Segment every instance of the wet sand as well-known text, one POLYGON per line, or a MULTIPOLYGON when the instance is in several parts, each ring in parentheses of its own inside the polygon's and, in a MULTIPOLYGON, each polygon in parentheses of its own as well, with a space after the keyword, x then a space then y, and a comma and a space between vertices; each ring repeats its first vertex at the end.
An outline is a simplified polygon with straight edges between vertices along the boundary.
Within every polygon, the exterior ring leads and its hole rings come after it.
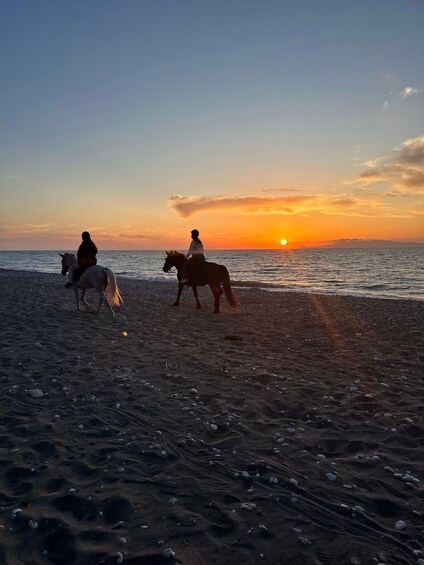
MULTIPOLYGON (((368 299, 236 289, 241 306, 235 311, 222 298, 220 315, 212 314, 212 297, 207 289, 198 289, 203 308, 197 311, 189 290, 185 291, 179 308, 172 307, 177 285, 119 279, 124 302, 113 321, 104 306, 98 315, 74 311, 73 292, 64 289, 61 275, 0 270, 1 299, 0 524, 0 563, 80 565, 125 563, 134 565, 182 563, 186 565, 203 564, 418 564, 424 557, 424 421, 423 398, 424 352, 424 302, 368 299), (43 397, 33 398, 33 389, 41 390, 43 397), (176 556, 162 557, 168 547, 176 556)), ((97 301, 91 290, 87 300, 97 301)))

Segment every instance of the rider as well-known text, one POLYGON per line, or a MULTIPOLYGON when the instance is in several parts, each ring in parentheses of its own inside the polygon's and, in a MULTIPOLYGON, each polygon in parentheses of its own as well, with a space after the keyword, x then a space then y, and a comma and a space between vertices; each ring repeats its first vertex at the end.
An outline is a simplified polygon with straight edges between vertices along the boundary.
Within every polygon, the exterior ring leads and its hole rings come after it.
POLYGON ((82 238, 82 242, 79 247, 77 254, 77 261, 69 268, 68 273, 68 281, 65 285, 66 288, 71 288, 75 279, 75 271, 80 268, 84 270, 91 266, 96 265, 97 261, 96 255, 98 250, 95 244, 91 239, 90 232, 84 231, 81 236, 82 238))
POLYGON ((202 242, 199 238, 199 232, 196 228, 191 231, 191 236, 192 240, 188 251, 185 256, 186 261, 184 263, 182 269, 182 278, 179 282, 183 284, 188 284, 190 276, 193 275, 200 265, 205 262, 204 248, 202 242))

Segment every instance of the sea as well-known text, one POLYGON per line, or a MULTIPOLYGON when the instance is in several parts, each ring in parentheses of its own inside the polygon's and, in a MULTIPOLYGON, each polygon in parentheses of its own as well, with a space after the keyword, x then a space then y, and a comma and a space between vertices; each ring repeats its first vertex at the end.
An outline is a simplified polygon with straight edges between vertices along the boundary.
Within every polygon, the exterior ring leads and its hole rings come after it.
MULTIPOLYGON (((314 248, 310 249, 242 250, 213 250, 206 253, 207 260, 224 265, 228 268, 233 287, 260 288, 275 292, 310 292, 324 294, 401 299, 424 300, 424 247, 413 248, 343 249, 314 248)), ((98 263, 112 269, 118 277, 155 281, 159 283, 175 282, 175 272, 166 274, 162 270, 165 259, 165 252, 152 250, 99 251, 98 263)), ((59 251, 0 251, 0 268, 61 274, 59 251)))

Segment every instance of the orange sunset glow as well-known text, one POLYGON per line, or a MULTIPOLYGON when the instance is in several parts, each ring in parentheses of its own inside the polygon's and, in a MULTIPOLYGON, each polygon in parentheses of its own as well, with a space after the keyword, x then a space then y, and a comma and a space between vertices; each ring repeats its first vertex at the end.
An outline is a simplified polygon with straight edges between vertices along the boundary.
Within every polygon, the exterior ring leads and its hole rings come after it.
MULTIPOLYGON (((256 7, 246 7, 246 35, 228 34, 229 27, 201 16, 213 8, 198 6, 190 12, 187 41, 168 37, 163 28, 148 27, 141 33, 132 26, 150 11, 136 3, 132 9, 138 16, 129 20, 130 36, 114 26, 113 17, 97 30, 82 29, 77 51, 66 31, 70 24, 62 12, 46 13, 28 35, 14 24, 23 16, 10 4, 5 11, 4 45, 10 47, 2 63, 4 82, 9 85, 1 98, 4 111, 0 219, 0 249, 74 249, 81 229, 88 229, 102 249, 165 249, 186 247, 191 229, 199 229, 207 249, 282 248, 282 237, 291 248, 323 246, 346 240, 424 243, 424 135, 417 125, 424 123, 422 65, 413 65, 410 53, 417 53, 410 22, 405 28, 412 42, 409 50, 403 32, 399 37, 409 63, 407 75, 401 51, 395 51, 389 62, 384 54, 396 44, 389 32, 378 37, 388 48, 372 49, 372 65, 366 49, 358 51, 342 31, 347 21, 357 21, 363 32, 363 17, 345 20, 344 8, 337 8, 339 25, 331 25, 332 40, 324 42, 316 24, 322 18, 312 15, 301 35, 310 38, 301 46, 290 25, 282 35, 280 23, 291 20, 284 2, 259 16, 269 23, 257 29, 256 7), (54 29, 65 30, 58 45, 49 45, 49 20, 54 29), (215 24, 223 32, 229 52, 214 29, 215 24), (59 70, 56 57, 66 61, 66 68, 59 70), (195 40, 196 29, 206 41, 195 40), (118 33, 122 41, 109 42, 118 33), (318 75, 314 56, 320 61, 318 75)), ((371 25, 369 42, 376 40, 371 25)))

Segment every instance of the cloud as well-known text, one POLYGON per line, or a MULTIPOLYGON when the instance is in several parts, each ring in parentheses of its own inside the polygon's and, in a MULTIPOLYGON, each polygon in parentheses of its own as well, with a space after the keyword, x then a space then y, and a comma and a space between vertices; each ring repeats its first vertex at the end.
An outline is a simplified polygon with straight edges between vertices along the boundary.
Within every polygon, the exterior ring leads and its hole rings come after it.
POLYGON ((175 195, 167 202, 177 215, 184 218, 188 218, 200 213, 206 213, 220 211, 234 212, 245 214, 277 214, 292 215, 318 213, 333 215, 341 215, 366 217, 390 213, 388 207, 373 195, 361 198, 354 194, 341 193, 336 195, 328 195, 324 194, 291 196, 270 196, 250 195, 232 197, 228 196, 220 196, 202 197, 175 195))
POLYGON ((413 209, 410 211, 412 215, 417 216, 424 216, 424 208, 422 209, 413 209))
POLYGON ((313 207, 312 203, 320 197, 313 195, 279 196, 245 195, 247 196, 223 196, 201 197, 177 195, 172 195, 168 203, 173 210, 181 217, 188 218, 202 212, 216 211, 221 210, 236 210, 246 213, 281 213, 288 214, 299 213, 299 210, 304 208, 309 210, 313 207))
POLYGON ((395 95, 392 90, 388 94, 386 99, 382 105, 383 110, 388 111, 390 108, 398 106, 400 99, 400 103, 401 103, 408 98, 413 95, 418 94, 418 89, 410 86, 405 86, 402 91, 395 95))
POLYGON ((401 146, 394 149, 391 157, 382 157, 365 164, 371 168, 359 174, 356 182, 368 184, 372 184, 376 182, 385 181, 389 182, 393 188, 402 191, 418 193, 424 193, 424 135, 412 139, 406 140, 401 146))
POLYGON ((28 223, 26 224, 18 225, 4 224, 0 224, 0 232, 4 237, 13 236, 24 236, 43 235, 50 234, 52 226, 49 224, 36 224, 28 223))
POLYGON ((408 86, 406 86, 399 95, 401 100, 402 101, 411 96, 418 93, 418 91, 416 88, 408 86))
POLYGON ((266 193, 273 192, 301 192, 304 190, 294 187, 283 187, 279 188, 274 188, 262 189, 262 192, 268 192, 266 193))
POLYGON ((381 172, 377 170, 371 169, 372 170, 364 171, 365 172, 359 174, 358 178, 360 179, 366 183, 373 183, 375 182, 388 180, 386 176, 381 172))

